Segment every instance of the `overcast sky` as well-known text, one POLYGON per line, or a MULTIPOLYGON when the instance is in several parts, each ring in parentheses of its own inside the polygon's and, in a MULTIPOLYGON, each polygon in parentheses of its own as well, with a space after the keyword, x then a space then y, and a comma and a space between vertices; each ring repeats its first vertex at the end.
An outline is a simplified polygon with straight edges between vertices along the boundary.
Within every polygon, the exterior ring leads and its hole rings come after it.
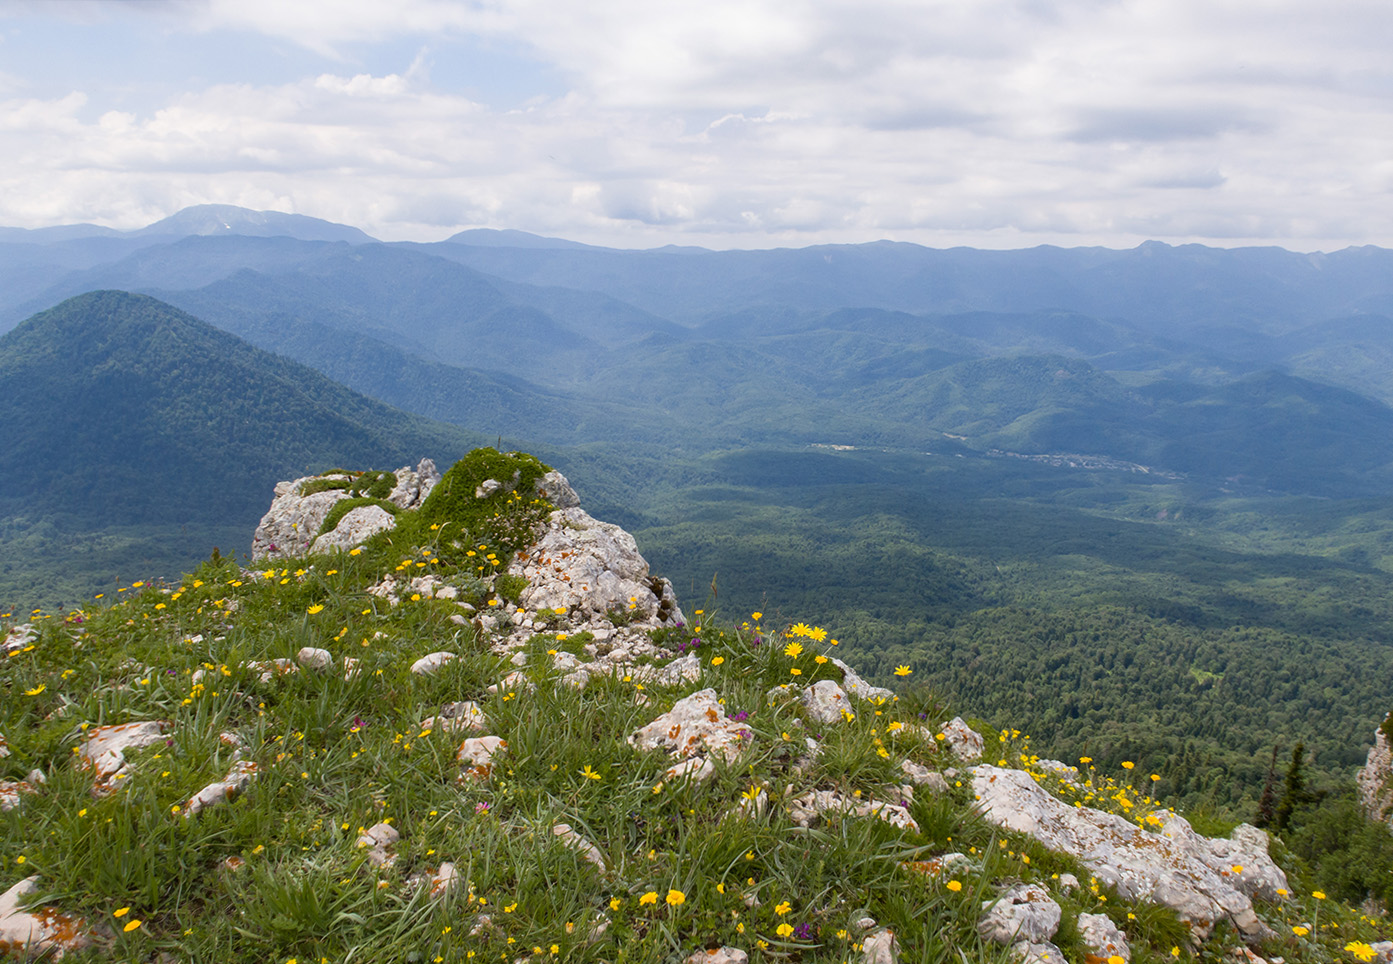
POLYGON ((1128 247, 1147 239, 1229 246, 1259 242, 1308 251, 1393 242, 1393 11, 1387 0, 741 0, 110 0, 0 3, 0 224, 29 227, 82 221, 137 228, 191 204, 214 202, 306 214, 355 225, 384 240, 437 240, 468 226, 508 228, 630 248, 675 243, 724 248, 896 239, 937 246, 1022 247, 1042 243, 1128 247))

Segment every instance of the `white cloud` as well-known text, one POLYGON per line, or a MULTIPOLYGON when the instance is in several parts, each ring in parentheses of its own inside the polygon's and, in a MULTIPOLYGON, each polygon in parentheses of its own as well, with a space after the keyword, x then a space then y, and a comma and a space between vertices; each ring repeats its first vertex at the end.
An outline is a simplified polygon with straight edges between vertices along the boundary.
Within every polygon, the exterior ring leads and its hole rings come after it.
POLYGON ((239 82, 170 92, 155 111, 118 110, 93 87, 61 98, 0 100, 0 222, 29 224, 85 219, 136 227, 189 203, 211 201, 288 209, 353 223, 384 237, 441 236, 468 224, 486 223, 615 244, 701 243, 754 246, 893 237, 936 244, 1133 243, 1144 238, 1270 241, 1309 249, 1364 241, 1393 245, 1393 78, 1382 43, 1383 4, 1354 0, 1333 11, 1287 0, 1109 0, 1064 4, 1027 0, 864 2, 710 1, 700 4, 626 0, 581 5, 550 0, 305 0, 299 3, 206 0, 176 15, 157 4, 163 30, 193 32, 246 31, 340 58, 345 69, 307 71, 294 83, 239 82), (425 64, 454 39, 477 35, 527 47, 566 79, 570 92, 499 111, 433 82, 425 64), (380 41, 433 48, 396 72, 359 70, 365 51, 380 41))

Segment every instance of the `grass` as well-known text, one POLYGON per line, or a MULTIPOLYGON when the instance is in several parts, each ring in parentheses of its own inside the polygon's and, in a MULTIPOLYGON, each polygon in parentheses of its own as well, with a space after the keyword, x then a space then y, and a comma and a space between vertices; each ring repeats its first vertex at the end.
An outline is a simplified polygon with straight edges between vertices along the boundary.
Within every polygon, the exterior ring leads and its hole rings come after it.
MULTIPOLYGON (((1067 913, 1106 912, 1131 935, 1138 964, 1191 956, 1175 915, 1092 887, 1078 865, 980 819, 964 774, 948 774, 948 794, 905 793, 898 764, 907 758, 941 772, 953 764, 932 737, 949 714, 929 693, 853 704, 840 723, 818 723, 785 686, 841 678, 822 630, 698 612, 696 624, 652 634, 671 656, 696 654, 702 678, 662 687, 638 671, 592 678, 583 690, 566 683, 551 651, 584 654, 585 635, 566 636, 563 621, 527 642, 526 685, 489 689, 515 668, 445 600, 405 597, 395 606, 365 591, 386 576, 432 572, 481 607, 503 592, 500 564, 478 562, 506 548, 489 516, 470 519, 470 542, 440 539, 458 521, 438 514, 377 536, 361 551, 289 560, 256 572, 211 559, 175 585, 127 585, 80 611, 23 614, 37 638, 0 659, 0 731, 8 745, 0 779, 15 780, 37 767, 49 782, 0 819, 0 889, 36 873, 47 902, 111 932, 92 960, 285 961, 431 962, 547 958, 581 961, 670 962, 705 947, 737 945, 757 960, 836 962, 859 959, 864 916, 895 930, 904 962, 1006 960, 1006 950, 982 943, 974 930, 982 903, 1014 879, 1039 880, 1058 895, 1067 913), (634 750, 628 737, 680 699, 710 686, 749 736, 706 782, 667 779, 668 757, 634 750), (140 720, 167 721, 167 740, 126 754, 130 769, 113 795, 94 798, 91 775, 74 766, 75 753, 94 727, 140 720), (466 775, 455 756, 464 735, 421 727, 444 703, 474 699, 507 747, 484 780, 466 775), (919 830, 902 830, 873 817, 828 813, 808 828, 793 823, 787 804, 809 789, 835 790, 849 799, 905 803, 919 830), (256 781, 229 802, 186 817, 189 797, 226 774, 236 759, 231 733, 257 768, 256 781), (247 663, 294 658, 306 646, 329 650, 333 668, 264 677, 247 663), (357 838, 380 821, 401 832, 390 866, 375 867, 357 838), (599 849, 601 869, 552 832, 563 821, 599 849), (458 655, 432 676, 413 675, 412 661, 441 649, 458 655), (446 861, 458 870, 460 885, 434 898, 428 883, 446 861), (934 874, 917 868, 950 852, 966 859, 934 874), (1057 886, 1062 873, 1074 873, 1084 885, 1066 897, 1057 886), (741 811, 762 790, 767 807, 741 811)), ((1376 935, 1368 920, 1334 901, 1294 898, 1260 910, 1284 934, 1272 949, 1290 961, 1350 958, 1342 943, 1376 935), (1290 929, 1318 915, 1306 936, 1290 929)), ((1088 775, 1081 801, 1144 820, 1146 777, 1088 775)), ((986 733, 989 753, 1045 775, 1021 733, 986 733)), ((515 489, 490 497, 528 519, 538 508, 515 489)), ((1060 931, 1061 947, 1078 957, 1071 922, 1060 931)))

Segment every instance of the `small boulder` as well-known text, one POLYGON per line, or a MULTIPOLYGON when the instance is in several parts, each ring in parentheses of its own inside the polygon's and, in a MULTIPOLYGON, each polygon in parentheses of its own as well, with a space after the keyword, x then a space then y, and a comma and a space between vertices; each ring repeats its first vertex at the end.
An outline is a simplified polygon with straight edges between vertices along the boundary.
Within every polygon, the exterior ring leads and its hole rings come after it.
POLYGON ((411 672, 416 675, 429 675, 438 671, 441 667, 457 658, 457 654, 444 651, 437 651, 422 657, 414 662, 411 667, 411 672))
POLYGON ((671 710, 629 736, 629 742, 641 751, 661 748, 683 759, 706 752, 718 754, 727 760, 733 759, 742 750, 745 728, 728 719, 714 689, 708 687, 677 702, 671 710))
POLYGON ((34 911, 23 910, 20 905, 39 889, 40 878, 36 875, 18 881, 0 896, 0 950, 21 959, 29 957, 60 960, 69 952, 76 952, 91 946, 95 935, 84 922, 47 906, 34 911))
POLYGON ((994 901, 985 901, 982 906, 984 913, 977 923, 978 934, 984 939, 1009 946, 1022 941, 1033 943, 1047 941, 1054 936, 1062 916, 1061 908, 1042 887, 1034 884, 1017 884, 1007 889, 994 901))
POLYGON ((690 955, 685 959, 684 964, 748 964, 749 958, 746 952, 738 948, 723 946, 718 948, 714 948, 698 951, 690 955))
POLYGON ((946 742, 952 753, 964 762, 973 763, 981 760, 984 747, 983 737, 971 728, 960 717, 956 717, 943 727, 946 742))
POLYGON ((802 694, 802 702, 810 717, 816 721, 825 724, 841 723, 851 713, 848 696, 841 686, 830 680, 820 680, 802 694))
POLYGON ((1105 962, 1115 956, 1120 958, 1125 962, 1130 962, 1131 958, 1130 948, 1125 934, 1104 914, 1080 913, 1077 920, 1080 942, 1091 952, 1091 956, 1105 962))

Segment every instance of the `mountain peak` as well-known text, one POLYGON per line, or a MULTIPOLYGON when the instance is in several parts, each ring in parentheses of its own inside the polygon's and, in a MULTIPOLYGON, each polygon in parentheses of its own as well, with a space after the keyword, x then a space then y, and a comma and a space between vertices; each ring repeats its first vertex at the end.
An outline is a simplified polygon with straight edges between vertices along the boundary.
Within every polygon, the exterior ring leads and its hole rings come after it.
POLYGON ((158 235, 236 235, 266 237, 286 236, 305 241, 341 241, 353 244, 373 243, 377 240, 357 228, 303 215, 271 211, 256 211, 232 205, 218 204, 203 204, 185 208, 170 216, 131 233, 135 236, 158 235))

